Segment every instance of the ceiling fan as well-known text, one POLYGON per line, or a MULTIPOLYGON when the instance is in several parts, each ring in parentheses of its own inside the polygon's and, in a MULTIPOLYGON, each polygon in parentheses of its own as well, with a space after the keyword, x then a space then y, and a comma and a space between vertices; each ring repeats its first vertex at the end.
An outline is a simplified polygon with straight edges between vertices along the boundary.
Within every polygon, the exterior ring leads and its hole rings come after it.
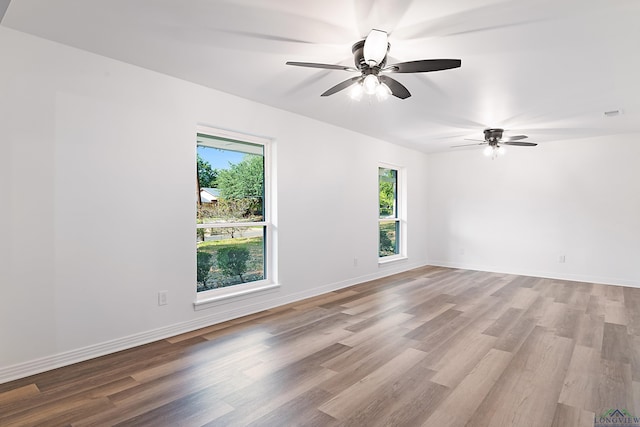
POLYGON ((348 79, 328 89, 320 96, 330 96, 355 84, 352 97, 357 98, 361 96, 363 92, 383 99, 390 95, 403 99, 410 97, 410 93, 406 87, 396 80, 388 76, 387 73, 415 73, 437 71, 461 67, 461 59, 441 59, 417 60, 386 65, 387 55, 389 49, 388 36, 385 31, 373 29, 366 38, 355 43, 352 47, 352 52, 354 56, 355 67, 333 64, 298 62, 288 61, 286 65, 356 72, 360 72, 358 76, 348 79))
POLYGON ((504 129, 498 128, 489 128, 484 130, 484 140, 468 139, 464 140, 477 141, 480 143, 475 143, 452 146, 452 148, 479 145, 486 145, 484 152, 485 155, 490 156, 494 158, 498 155, 504 154, 504 149, 503 145, 522 146, 537 146, 537 143, 527 142, 521 141, 529 137, 525 135, 514 135, 509 137, 503 138, 504 129))

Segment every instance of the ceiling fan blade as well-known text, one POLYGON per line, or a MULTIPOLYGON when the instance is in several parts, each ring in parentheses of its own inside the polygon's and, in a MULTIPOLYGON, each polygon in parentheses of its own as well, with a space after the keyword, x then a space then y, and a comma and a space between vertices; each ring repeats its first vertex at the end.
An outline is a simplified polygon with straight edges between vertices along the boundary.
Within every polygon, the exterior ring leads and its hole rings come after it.
POLYGON ((483 142, 479 143, 470 144, 466 144, 451 146, 451 148, 465 147, 470 146, 474 146, 487 145, 487 143, 486 142, 483 142))
POLYGON ((392 95, 397 97, 401 99, 405 99, 412 96, 406 87, 396 80, 388 76, 384 75, 379 75, 379 80, 383 83, 388 86, 391 91, 392 95))
POLYGON ((524 135, 513 135, 515 136, 510 136, 504 139, 503 141, 516 141, 528 138, 528 136, 524 135))
POLYGON ((383 70, 398 73, 408 73, 429 72, 457 68, 461 66, 461 59, 431 59, 429 60, 420 60, 391 64, 383 70))
POLYGON ((361 76, 357 76, 344 81, 334 86, 323 93, 322 92, 321 96, 329 96, 338 92, 345 89, 350 86, 362 79, 362 77, 361 76))
POLYGON ((374 29, 370 31, 365 40, 363 51, 364 60, 371 66, 379 65, 384 59, 387 53, 388 47, 388 37, 386 32, 381 30, 374 29))
POLYGON ((487 142, 484 140, 474 139, 464 138, 464 140, 469 141, 475 141, 485 143, 487 142))
POLYGON ((536 146, 539 144, 535 143, 528 142, 512 141, 503 141, 499 143, 501 144, 515 146, 536 146))
POLYGON ((356 69, 357 68, 342 65, 332 64, 315 63, 301 62, 289 61, 285 63, 288 65, 313 68, 328 69, 332 70, 353 71, 360 71, 356 69))
POLYGON ((0 1, 0 22, 1 22, 8 8, 10 1, 11 0, 7 0, 5 1, 0 1))

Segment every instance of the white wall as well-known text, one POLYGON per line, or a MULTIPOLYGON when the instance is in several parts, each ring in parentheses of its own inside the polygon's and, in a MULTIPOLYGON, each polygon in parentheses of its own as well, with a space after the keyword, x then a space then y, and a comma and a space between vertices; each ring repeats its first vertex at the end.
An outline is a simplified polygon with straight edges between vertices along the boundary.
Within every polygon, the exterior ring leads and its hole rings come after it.
POLYGON ((0 339, 0 382, 245 314, 369 279, 426 264, 426 202, 424 194, 426 156, 388 143, 122 63, 0 27, 0 50, 4 59, 0 68, 0 339), (194 213, 195 131, 197 123, 275 138, 279 291, 197 312, 192 308, 195 297, 194 213), (377 163, 381 161, 406 166, 408 177, 409 260, 389 266, 377 266, 377 163), (168 290, 169 305, 157 306, 157 291, 168 290))
POLYGON ((428 155, 428 258, 430 264, 473 269, 623 285, 640 286, 640 151, 639 134, 545 143, 533 148, 509 147, 506 156, 493 160, 485 158, 480 150, 466 150, 428 155), (565 255, 566 263, 559 263, 559 257, 565 255))

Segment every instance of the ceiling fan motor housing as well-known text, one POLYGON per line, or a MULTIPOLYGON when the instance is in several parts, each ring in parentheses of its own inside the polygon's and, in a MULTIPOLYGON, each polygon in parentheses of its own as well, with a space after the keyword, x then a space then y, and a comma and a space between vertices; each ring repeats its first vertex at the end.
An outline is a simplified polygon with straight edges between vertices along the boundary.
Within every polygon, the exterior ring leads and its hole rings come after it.
POLYGON ((504 130, 499 128, 490 128, 484 130, 485 141, 489 143, 491 145, 497 145, 497 144, 502 138, 504 130))

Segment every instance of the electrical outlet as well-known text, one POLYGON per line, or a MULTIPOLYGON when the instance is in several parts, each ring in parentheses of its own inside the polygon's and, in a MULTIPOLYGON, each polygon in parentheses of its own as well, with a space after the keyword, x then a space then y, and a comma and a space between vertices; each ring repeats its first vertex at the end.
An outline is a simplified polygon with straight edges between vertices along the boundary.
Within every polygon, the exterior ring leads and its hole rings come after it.
POLYGON ((358 259, 359 258, 355 257, 353 259, 353 266, 356 267, 358 266, 358 259))
POLYGON ((161 291, 159 292, 158 293, 158 305, 160 306, 167 305, 167 301, 168 291, 161 291))
POLYGON ((559 264, 560 263, 564 263, 566 262, 566 258, 565 255, 560 255, 558 259, 559 264))

